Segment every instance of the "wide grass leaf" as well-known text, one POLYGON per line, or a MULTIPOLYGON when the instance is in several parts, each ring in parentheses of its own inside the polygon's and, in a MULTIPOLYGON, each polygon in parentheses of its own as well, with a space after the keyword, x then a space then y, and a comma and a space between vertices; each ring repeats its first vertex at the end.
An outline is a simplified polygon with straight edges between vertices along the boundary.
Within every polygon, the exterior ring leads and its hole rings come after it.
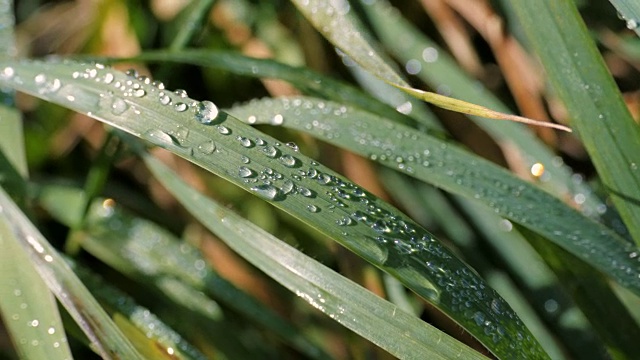
POLYGON ((454 193, 484 204, 498 214, 524 226, 546 237, 607 274, 636 293, 640 294, 640 265, 635 255, 638 251, 637 247, 621 238, 610 229, 582 215, 553 196, 514 176, 504 169, 459 147, 413 129, 389 121, 372 114, 336 103, 317 99, 301 97, 255 100, 246 105, 233 107, 229 112, 238 118, 253 123, 269 123, 274 116, 282 117, 282 125, 301 131, 369 158, 391 168, 397 169, 409 175, 454 193))
POLYGON ((613 79, 609 73, 599 52, 592 40, 573 2, 566 0, 547 0, 535 3, 523 0, 510 2, 534 50, 542 62, 554 90, 567 107, 571 120, 587 150, 607 191, 636 243, 640 244, 640 199, 637 191, 640 187, 640 162, 637 157, 640 152, 640 129, 631 116, 613 79))
POLYGON ((13 238, 17 239, 22 250, 28 253, 30 261, 49 288, 72 316, 90 340, 96 352, 105 358, 116 358, 139 359, 143 358, 123 335, 57 252, 38 231, 2 189, 0 189, 0 220, 3 224, 4 231, 9 231, 13 238))
POLYGON ((113 125, 185 158, 275 205, 324 233, 374 265, 395 276, 409 288, 435 305, 460 324, 498 356, 526 358, 547 357, 539 345, 506 302, 477 275, 430 234, 402 213, 320 164, 300 154, 294 144, 285 145, 217 109, 212 103, 192 100, 182 92, 170 93, 159 83, 152 84, 148 78, 128 76, 103 66, 63 62, 20 61, 0 63, 0 83, 78 111, 113 125))
POLYGON ((239 254, 307 302, 343 325, 366 338, 399 358, 446 359, 450 358, 483 359, 483 356, 414 316, 408 314, 394 305, 380 298, 314 260, 222 206, 205 197, 180 180, 181 179, 158 161, 147 155, 144 161, 157 179, 200 221, 239 254))
POLYGON ((55 299, 38 273, 34 268, 30 257, 25 251, 4 217, 0 217, 0 283, 0 309, 5 325, 11 336, 16 351, 20 358, 31 359, 71 359, 71 354, 68 346, 67 340, 55 299))

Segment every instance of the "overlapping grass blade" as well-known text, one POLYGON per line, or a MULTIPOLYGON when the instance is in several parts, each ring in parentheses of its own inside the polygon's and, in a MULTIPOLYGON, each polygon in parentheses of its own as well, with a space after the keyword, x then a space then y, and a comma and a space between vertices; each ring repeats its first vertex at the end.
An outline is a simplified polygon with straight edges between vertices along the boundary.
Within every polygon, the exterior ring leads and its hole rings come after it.
MULTIPOLYGON (((205 260, 196 249, 187 243, 180 241, 164 229, 146 220, 134 217, 127 213, 113 202, 97 201, 90 209, 78 241, 84 249, 119 272, 163 293, 176 304, 181 305, 213 323, 221 323, 223 315, 214 298, 277 335, 285 342, 312 358, 329 358, 321 349, 302 336, 300 331, 286 322, 271 310, 206 267, 205 260)), ((82 209, 80 201, 72 205, 67 199, 80 197, 81 193, 78 189, 50 185, 40 191, 40 202, 54 217, 71 227, 76 221, 68 218, 68 212, 77 213, 82 209), (67 198, 64 209, 58 206, 67 198)), ((211 339, 214 345, 220 345, 220 339, 211 339)))
POLYGON ((517 0, 511 3, 531 45, 542 62, 555 92, 566 105, 574 125, 590 156, 602 181, 634 240, 640 244, 640 199, 637 191, 640 187, 640 162, 637 157, 640 152, 640 129, 631 116, 616 86, 572 1, 545 1, 534 4, 528 1, 517 0), (547 50, 553 48, 552 52, 547 50))
POLYGON ((255 100, 244 106, 236 106, 229 112, 238 118, 253 123, 270 123, 273 117, 279 115, 285 126, 299 130, 369 158, 386 166, 400 170, 409 175, 470 199, 482 202, 497 213, 539 233, 607 274, 636 293, 640 295, 640 265, 634 256, 638 251, 637 247, 629 243, 604 226, 583 216, 554 197, 491 163, 458 147, 423 133, 378 117, 369 113, 327 101, 302 97, 255 100))
POLYGON ((19 241, 18 246, 27 253, 30 261, 41 277, 89 338, 96 351, 105 358, 117 358, 142 359, 142 357, 120 331, 56 251, 37 230, 4 191, 0 188, 0 220, 3 224, 3 228, 11 234, 13 238, 19 241))
POLYGON ((627 28, 636 32, 636 34, 640 36, 640 5, 637 1, 631 0, 609 0, 617 11, 620 18, 624 21, 627 28))
POLYGON ((267 59, 251 58, 234 52, 215 50, 185 49, 175 53, 164 51, 147 51, 134 58, 128 59, 103 59, 107 61, 129 61, 133 60, 144 61, 173 62, 197 65, 224 70, 236 74, 261 78, 273 78, 287 81, 303 92, 312 95, 319 95, 335 101, 341 101, 373 112, 390 119, 407 124, 414 124, 415 122, 393 108, 380 102, 347 83, 318 73, 306 68, 295 67, 267 59))
POLYGON ((340 323, 400 358, 444 359, 448 358, 483 359, 483 356, 425 323, 334 272, 230 211, 205 197, 180 180, 176 175, 156 160, 147 155, 144 161, 159 181, 163 183, 194 216, 239 254, 310 304, 340 323))
POLYGON ((20 358, 31 359, 70 359, 71 355, 64 330, 55 299, 44 282, 34 268, 31 259, 20 245, 20 241, 10 227, 5 218, 1 216, 0 221, 0 284, 0 311, 3 315, 4 323, 13 341, 16 351, 20 358))
MULTIPOLYGON (((483 105, 502 112, 509 112, 508 107, 475 80, 465 73, 437 43, 427 37, 385 1, 364 4, 363 8, 370 22, 381 42, 400 62, 405 63, 414 60, 421 64, 421 70, 415 75, 435 89, 439 88, 464 100, 483 105)), ((570 199, 581 198, 574 205, 589 216, 597 216, 607 209, 605 204, 596 197, 586 184, 572 180, 572 170, 562 163, 562 159, 558 157, 528 129, 518 124, 492 121, 472 116, 473 121, 490 134, 505 151, 516 152, 518 158, 523 167, 529 169, 536 163, 543 164, 545 171, 539 185, 561 199, 570 199)))
POLYGON ((333 2, 326 0, 292 0, 299 10, 310 22, 320 32, 333 44, 366 70, 388 83, 404 91, 413 96, 443 108, 462 113, 500 120, 508 120, 543 126, 553 127, 561 130, 570 131, 566 126, 556 124, 546 123, 523 117, 504 113, 471 103, 438 94, 417 89, 412 87, 405 81, 387 64, 370 44, 362 32, 361 27, 351 13, 349 4, 345 2, 333 2))
POLYGON ((546 357, 542 349, 507 304, 470 269, 427 232, 397 210, 325 167, 298 153, 295 145, 282 145, 276 140, 246 125, 224 112, 218 113, 212 103, 195 101, 185 96, 168 92, 159 84, 148 84, 147 79, 124 75, 100 65, 85 65, 69 62, 20 61, 0 63, 0 83, 89 115, 171 151, 215 173, 279 207, 331 237, 374 265, 395 276, 409 288, 435 305, 460 324, 498 356, 546 357))

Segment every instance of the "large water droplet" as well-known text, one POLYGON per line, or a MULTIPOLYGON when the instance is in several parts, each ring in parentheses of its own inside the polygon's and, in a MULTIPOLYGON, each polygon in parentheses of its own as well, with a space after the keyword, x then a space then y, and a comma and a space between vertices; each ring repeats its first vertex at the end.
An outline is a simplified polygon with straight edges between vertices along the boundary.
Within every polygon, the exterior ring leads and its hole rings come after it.
POLYGON ((147 135, 149 141, 157 145, 162 146, 166 146, 175 145, 173 137, 167 133, 161 130, 157 129, 146 131, 145 135, 147 135))
POLYGON ((179 102, 177 103, 176 103, 174 107, 176 111, 180 112, 184 112, 188 107, 185 103, 179 102))
POLYGON ((211 154, 215 151, 216 147, 213 141, 207 141, 198 145, 197 148, 198 151, 204 154, 211 154))
POLYGON ((279 191, 275 186, 268 184, 264 184, 262 185, 258 185, 251 188, 251 190, 261 197, 268 200, 274 200, 278 197, 279 193, 279 191))
POLYGON ((279 152, 276 148, 270 145, 267 145, 262 151, 269 157, 274 158, 278 156, 279 152))
POLYGON ((249 168, 245 166, 241 166, 238 173, 240 177, 245 178, 253 177, 257 174, 254 172, 249 168))
POLYGON ((304 187, 298 187, 298 193, 302 195, 302 196, 309 197, 313 197, 314 195, 314 193, 310 190, 304 187))
POLYGON ((196 115, 196 120, 203 124, 207 125, 213 123, 217 117, 219 113, 218 109, 216 105, 209 101, 203 101, 198 104, 196 115))
POLYGON ((296 166, 297 162, 296 158, 290 155, 284 155, 280 157, 280 160, 284 165, 288 167, 292 167, 296 166))
POLYGON ((249 148, 253 146, 253 142, 249 139, 245 137, 238 136, 236 139, 240 142, 243 147, 249 148))
POLYGON ((128 106, 126 102, 122 99, 118 97, 114 97, 111 106, 111 112, 115 115, 120 115, 125 112, 128 108, 128 106))
POLYGON ((286 195, 290 193, 294 190, 295 187, 293 182, 290 180, 285 180, 281 188, 282 193, 286 195))

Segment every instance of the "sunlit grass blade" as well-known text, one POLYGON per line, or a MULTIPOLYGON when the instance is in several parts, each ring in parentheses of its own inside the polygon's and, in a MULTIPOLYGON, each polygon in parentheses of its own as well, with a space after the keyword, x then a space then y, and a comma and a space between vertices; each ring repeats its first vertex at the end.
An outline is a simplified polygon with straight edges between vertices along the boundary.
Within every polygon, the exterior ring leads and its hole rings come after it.
POLYGON ((285 145, 223 112, 219 112, 212 103, 195 101, 181 94, 171 93, 158 84, 148 84, 145 79, 128 76, 100 65, 87 65, 68 62, 21 61, 0 63, 0 84, 23 91, 96 118, 168 150, 224 178, 280 208, 317 229, 371 263, 398 278, 407 287, 435 305, 467 330, 497 356, 546 357, 543 350, 504 300, 477 275, 430 234, 396 209, 380 200, 326 167, 300 154, 295 145, 285 145))
POLYGON ((533 48, 544 66, 554 90, 568 109, 572 122, 585 146, 607 191, 636 243, 640 244, 640 200, 637 189, 640 189, 640 162, 637 157, 640 152, 640 129, 631 116, 613 79, 609 73, 599 52, 592 40, 573 2, 561 0, 545 1, 534 4, 529 1, 518 0, 511 3, 520 22, 533 48), (555 51, 547 51, 551 47, 555 51))
POLYGON ((29 359, 70 359, 71 355, 64 330, 55 299, 44 282, 34 268, 30 258, 24 250, 4 218, 0 218, 0 284, 0 311, 6 327, 12 339, 16 351, 20 358, 29 359))
MULTIPOLYGON (((447 53, 434 41, 428 38, 385 1, 364 4, 363 8, 368 15, 368 19, 383 45, 403 64, 413 60, 421 63, 421 70, 415 75, 435 89, 439 88, 464 100, 483 105, 502 112, 510 111, 500 100, 463 71, 447 53)), ((572 171, 563 163, 561 158, 556 155, 529 130, 517 124, 506 122, 496 122, 477 117, 472 117, 475 123, 489 133, 505 151, 516 155, 517 165, 527 169, 538 163, 544 167, 544 171, 540 177, 540 186, 562 199, 578 199, 582 200, 572 204, 589 216, 597 216, 607 209, 605 204, 592 194, 591 189, 582 182, 577 182, 572 179, 572 171)))
POLYGON ((183 182, 173 173, 156 160, 147 155, 144 161, 159 181, 163 183, 195 217, 239 254, 310 304, 348 328, 361 335, 399 358, 420 358, 424 359, 455 358, 483 359, 483 356, 402 310, 362 288, 274 237, 258 227, 198 193, 183 182))
MULTIPOLYGON (((77 240, 85 250, 121 273, 150 287, 154 287, 164 294, 175 303, 196 312, 201 317, 217 324, 224 316, 214 298, 277 335, 284 341, 308 356, 319 359, 328 357, 322 350, 303 336, 300 331, 286 322, 257 300, 234 286, 215 272, 207 268, 205 260, 196 249, 187 243, 180 241, 161 227, 146 220, 134 217, 122 209, 112 200, 98 201, 91 207, 81 233, 77 234, 77 240)), ((68 200, 82 195, 78 189, 50 185, 40 191, 40 204, 55 217, 70 227, 76 223, 68 220, 67 213, 77 213, 81 208, 79 200, 75 205, 68 200), (58 205, 64 201, 66 205, 63 209, 58 205)), ((220 343, 220 339, 211 339, 215 346, 220 343)))
POLYGON ((540 126, 550 127, 566 131, 572 131, 567 127, 562 125, 543 122, 515 115, 508 114, 490 109, 486 107, 430 92, 414 88, 405 81, 385 62, 370 44, 365 37, 354 17, 347 2, 336 3, 325 0, 291 0, 310 22, 320 32, 333 44, 366 70, 393 86, 397 87, 415 97, 445 109, 472 115, 499 120, 508 120, 540 126))
POLYGON ((92 293, 105 307, 121 330, 131 339, 136 339, 134 345, 149 359, 184 359, 203 360, 208 358, 172 329, 148 309, 137 304, 135 300, 120 290, 110 285, 101 277, 87 268, 75 263, 70 263, 75 272, 92 293), (137 336, 129 335, 138 333, 137 336))
POLYGON ((608 275, 640 295, 640 264, 635 256, 639 249, 621 238, 608 228, 585 217, 556 198, 513 175, 496 165, 456 146, 399 124, 395 124, 372 114, 336 103, 305 97, 284 98, 256 100, 244 106, 237 106, 228 111, 239 119, 251 119, 251 123, 269 123, 274 116, 279 115, 283 120, 283 125, 309 134, 339 146, 451 192, 485 204, 496 213, 541 234, 608 275))
POLYGON ((11 233, 20 242, 19 246, 28 253, 28 257, 41 277, 89 338, 96 351, 105 358, 118 357, 124 357, 132 359, 143 359, 140 355, 120 331, 56 251, 36 229, 2 189, 0 189, 0 219, 3 223, 3 227, 11 233))
POLYGON ((624 21, 627 28, 636 32, 637 35, 640 36, 640 3, 634 0, 609 0, 615 8, 618 13, 619 17, 624 21))
POLYGON ((133 60, 142 61, 171 62, 204 66, 228 71, 235 74, 267 79, 272 78, 287 81, 303 92, 312 95, 321 95, 333 100, 345 102, 364 109, 368 109, 385 117, 407 124, 413 123, 409 118, 395 109, 378 101, 367 94, 347 83, 318 73, 306 68, 295 67, 271 60, 248 57, 234 52, 216 50, 184 49, 179 52, 157 51, 147 51, 134 58, 128 59, 103 59, 107 61, 129 61, 133 60))

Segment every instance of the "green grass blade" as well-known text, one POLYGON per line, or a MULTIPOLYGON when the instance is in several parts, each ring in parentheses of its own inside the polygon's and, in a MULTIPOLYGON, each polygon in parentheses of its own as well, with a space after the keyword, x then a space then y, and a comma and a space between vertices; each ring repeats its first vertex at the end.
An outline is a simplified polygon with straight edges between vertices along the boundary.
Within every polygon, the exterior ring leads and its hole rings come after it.
POLYGON ((485 107, 438 94, 418 89, 412 87, 386 63, 365 37, 360 25, 352 15, 349 4, 345 2, 336 3, 325 0, 291 0, 316 29, 320 32, 334 45, 346 54, 363 68, 391 85, 396 87, 417 98, 448 110, 499 120, 508 120, 571 131, 569 128, 561 125, 541 122, 518 116, 495 111, 485 107))
POLYGON ((636 34, 640 36, 640 3, 634 0, 609 0, 616 9, 620 18, 624 21, 627 28, 636 32, 636 34))
POLYGON ((640 152, 640 129, 631 116, 619 92, 587 30, 573 2, 568 0, 533 2, 522 0, 518 0, 511 3, 533 48, 542 62, 555 92, 565 104, 572 119, 572 124, 576 129, 617 209, 635 241, 640 244, 640 199, 637 191, 640 187, 640 162, 637 157, 640 152))
POLYGON ((202 25, 215 1, 216 0, 198 0, 192 2, 183 9, 181 13, 177 17, 172 25, 176 32, 171 42, 170 49, 172 51, 176 51, 185 47, 189 42, 197 30, 202 28, 202 25))
POLYGON ((391 168, 401 170, 409 175, 470 199, 484 203, 498 214, 524 226, 544 236, 613 278, 636 293, 640 294, 640 265, 634 256, 638 251, 637 247, 629 243, 604 226, 585 217, 556 198, 511 174, 506 170, 463 149, 423 133, 378 117, 369 113, 327 101, 302 97, 255 100, 244 106, 237 106, 230 110, 231 114, 246 121, 251 117, 251 123, 269 123, 274 116, 280 116, 284 125, 307 133, 371 159, 391 168))
MULTIPOLYGON (((434 88, 443 88, 462 99, 504 112, 509 112, 508 107, 486 89, 478 85, 478 81, 465 73, 446 52, 434 41, 428 38, 385 1, 377 1, 363 7, 373 28, 383 44, 402 63, 414 60, 421 61, 421 71, 415 75, 434 88)), ((562 199, 571 199, 580 198, 585 201, 575 202, 575 206, 588 216, 596 216, 606 210, 605 204, 596 197, 586 184, 573 181, 571 177, 572 171, 543 143, 528 129, 518 124, 492 121, 472 116, 473 121, 486 131, 504 148, 517 152, 517 156, 527 169, 536 163, 540 163, 546 168, 540 186, 562 199)))
POLYGON ((155 159, 145 155, 145 162, 159 181, 163 183, 194 216, 238 253, 307 302, 343 325, 366 338, 399 358, 436 359, 456 358, 483 359, 483 356, 425 323, 341 276, 225 208, 206 198, 183 182, 172 172, 155 159))
POLYGON ((0 220, 19 242, 19 246, 28 253, 30 260, 49 288, 72 316, 89 338, 96 351, 105 358, 117 357, 135 359, 143 359, 136 350, 122 334, 104 311, 56 251, 37 230, 1 188, 0 190, 0 220))
POLYGON ((72 358, 55 300, 48 288, 34 268, 30 258, 21 246, 10 226, 2 216, 0 220, 0 283, 0 311, 19 357, 26 359, 68 359, 72 358))
MULTIPOLYGON (((148 221, 134 217, 115 205, 107 205, 98 201, 92 207, 85 226, 85 235, 81 241, 84 249, 120 272, 145 284, 152 285, 175 302, 198 313, 204 318, 219 322, 223 315, 217 303, 210 298, 219 300, 248 319, 257 323, 299 351, 313 358, 329 358, 324 352, 301 334, 300 330, 295 328, 257 300, 239 289, 205 266, 206 261, 198 251, 187 243, 179 240, 162 228, 148 221)), ((48 208, 56 202, 47 199, 48 208)))
POLYGON ((532 357, 546 357, 543 350, 504 300, 470 269, 427 232, 396 209, 376 198, 329 169, 298 153, 295 146, 284 145, 223 112, 218 113, 213 104, 194 100, 172 93, 132 76, 128 76, 100 65, 86 65, 69 62, 20 61, 0 63, 0 83, 89 115, 166 149, 197 164, 282 209, 319 230, 376 266, 395 276, 409 288, 435 305, 460 324, 498 356, 532 357))
POLYGON ((135 300, 120 290, 112 286, 97 274, 85 267, 75 263, 69 263, 78 276, 100 302, 105 305, 106 309, 122 330, 130 339, 136 336, 128 336, 137 332, 147 335, 142 339, 138 338, 134 345, 149 359, 160 359, 203 360, 208 359, 199 350, 189 343, 148 309, 137 304, 135 300), (122 324, 131 324, 129 326, 122 324))
POLYGON ((237 53, 225 51, 211 50, 186 49, 176 53, 164 51, 147 51, 132 59, 103 59, 107 61, 128 61, 133 60, 183 63, 215 68, 250 77, 280 79, 290 83, 300 90, 308 94, 319 94, 330 99, 347 103, 364 109, 368 109, 383 116, 405 124, 413 124, 413 121, 393 108, 384 104, 351 85, 344 82, 318 73, 307 68, 295 67, 271 60, 247 57, 237 53))

